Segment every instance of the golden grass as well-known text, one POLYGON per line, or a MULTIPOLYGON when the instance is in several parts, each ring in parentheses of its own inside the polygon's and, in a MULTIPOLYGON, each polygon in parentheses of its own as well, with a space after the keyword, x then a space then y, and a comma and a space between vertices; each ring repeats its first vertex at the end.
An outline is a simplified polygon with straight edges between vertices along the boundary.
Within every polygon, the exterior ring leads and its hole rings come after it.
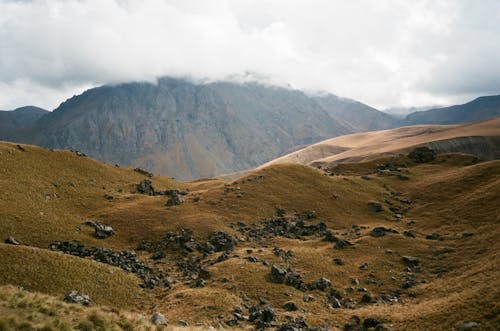
POLYGON ((94 303, 116 307, 132 307, 137 305, 146 294, 139 286, 140 282, 136 276, 115 267, 85 259, 32 247, 16 246, 4 244, 0 244, 0 254, 2 265, 0 272, 0 284, 10 284, 23 287, 27 290, 42 292, 63 297, 73 290, 77 290, 90 296, 94 303))
MULTIPOLYGON (((203 240, 214 231, 222 230, 240 236, 229 224, 236 222, 257 223, 276 214, 276 207, 284 208, 288 214, 315 211, 319 220, 324 221, 332 231, 356 244, 353 248, 334 250, 333 245, 314 238, 295 240, 280 238, 265 241, 262 246, 255 242, 240 242, 233 256, 228 260, 210 267, 211 276, 205 288, 192 288, 182 282, 174 285, 172 290, 157 289, 139 301, 115 298, 110 301, 95 294, 100 303, 118 307, 118 301, 143 304, 145 313, 153 302, 175 322, 181 319, 208 326, 229 319, 234 305, 244 305, 243 293, 255 304, 261 297, 272 304, 282 316, 304 316, 310 324, 332 328, 341 327, 353 313, 362 317, 375 316, 384 320, 396 330, 453 330, 461 320, 479 321, 483 330, 494 330, 498 327, 499 278, 498 255, 500 183, 500 160, 475 164, 473 157, 462 155, 441 155, 434 163, 415 165, 403 156, 372 160, 367 162, 337 165, 334 171, 343 175, 332 177, 317 169, 300 165, 280 164, 257 170, 230 182, 209 179, 181 184, 165 178, 153 178, 154 185, 162 189, 177 187, 191 189, 183 206, 165 207, 166 197, 150 197, 131 194, 131 187, 144 177, 129 169, 115 168, 66 152, 53 152, 29 146, 27 152, 18 151, 13 145, 1 143, 0 188, 7 192, 0 201, 0 236, 13 235, 23 242, 43 247, 51 240, 78 239, 90 245, 133 249, 142 239, 155 240, 162 238, 167 231, 176 231, 183 227, 191 227, 197 240, 203 240), (287 265, 272 253, 273 246, 294 250, 295 256, 288 262, 309 282, 321 277, 330 278, 335 289, 346 290, 354 277, 362 283, 349 295, 356 303, 356 310, 328 308, 323 292, 313 291, 314 300, 306 303, 301 300, 305 293, 285 285, 271 284, 268 279, 269 268, 246 260, 246 249, 254 249, 253 255, 273 263, 287 265), (416 297, 408 297, 408 291, 403 291, 403 303, 392 305, 377 304, 363 305, 358 303, 363 293, 356 290, 362 286, 375 295, 399 288, 405 267, 401 261, 402 254, 420 258, 423 272, 415 274, 419 285, 411 289, 416 297), (74 230, 88 217, 114 226, 117 235, 102 241, 92 238, 90 229, 74 230), (395 176, 379 176, 372 174, 373 169, 387 161, 408 162, 408 180, 402 181, 395 176), (414 201, 401 222, 395 222, 386 200, 398 205, 390 193, 396 192, 414 201), (384 226, 400 232, 379 238, 368 236, 374 226, 384 226), (369 201, 383 202, 384 212, 374 213, 366 207, 369 201), (298 312, 286 312, 281 308, 286 301, 293 301, 300 307, 298 312), (425 235, 437 231, 445 237, 442 241, 426 240, 425 235), (350 229, 353 224, 367 227, 356 237, 350 229), (411 229, 417 238, 403 237, 402 232, 411 229), (334 265, 332 258, 343 258, 345 266, 334 265), (116 196, 111 203, 103 198, 104 192, 116 196), (379 284, 365 283, 369 273, 379 284), (370 265, 367 271, 358 268, 364 261, 370 265), (57 194, 58 198, 46 199, 45 193, 57 194), (230 279, 228 283, 220 282, 223 277, 230 279), (371 180, 360 179, 368 173, 371 180), (408 220, 416 221, 414 225, 407 225, 408 220)), ((1 245, 0 252, 14 252, 10 260, 15 267, 0 272, 2 284, 17 284, 15 275, 23 275, 24 282, 35 285, 26 288, 59 295, 71 289, 60 276, 53 286, 46 284, 60 260, 69 268, 83 264, 105 275, 112 268, 89 261, 40 250, 35 254, 26 254, 34 249, 1 245), (24 273, 22 264, 13 260, 21 258, 28 262, 24 269, 37 271, 24 273), (37 284, 35 275, 39 273, 43 275, 37 284)), ((133 286, 117 277, 129 277, 118 270, 111 278, 104 277, 108 287, 133 286)), ((74 281, 93 291, 92 276, 81 276, 74 281)), ((171 268, 177 256, 167 256, 167 267, 171 268)))

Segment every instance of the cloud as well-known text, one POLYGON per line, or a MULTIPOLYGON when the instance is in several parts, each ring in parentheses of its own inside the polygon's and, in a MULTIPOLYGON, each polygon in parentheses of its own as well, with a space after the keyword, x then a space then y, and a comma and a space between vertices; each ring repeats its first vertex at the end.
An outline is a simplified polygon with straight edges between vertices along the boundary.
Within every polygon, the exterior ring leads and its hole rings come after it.
POLYGON ((89 86, 137 80, 154 81, 156 77, 168 75, 217 80, 238 77, 266 77, 268 82, 309 90, 322 90, 357 99, 375 106, 414 106, 455 102, 471 95, 494 93, 498 85, 499 67, 492 64, 500 57, 500 47, 493 40, 500 32, 500 3, 496 1, 434 1, 364 0, 360 1, 302 0, 219 0, 205 1, 183 0, 35 0, 31 1, 4 1, 0 3, 0 110, 30 103, 52 108, 65 99, 89 86))

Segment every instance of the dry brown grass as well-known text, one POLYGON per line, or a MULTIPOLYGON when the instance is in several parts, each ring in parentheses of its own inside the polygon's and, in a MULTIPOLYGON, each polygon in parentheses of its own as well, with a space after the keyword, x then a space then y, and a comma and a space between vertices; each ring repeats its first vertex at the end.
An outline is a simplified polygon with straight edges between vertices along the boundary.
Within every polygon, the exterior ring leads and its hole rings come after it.
MULTIPOLYGON (((135 248, 141 239, 157 240, 167 232, 185 227, 193 229, 196 238, 203 241, 212 231, 223 230, 239 236, 229 224, 240 221, 252 224, 274 215, 278 206, 290 213, 312 211, 336 233, 356 243, 353 248, 334 250, 333 245, 314 238, 299 240, 276 238, 262 243, 241 242, 230 259, 209 268, 211 276, 205 288, 192 288, 182 282, 175 284, 172 290, 158 289, 151 292, 152 297, 144 297, 144 312, 151 313, 149 307, 153 303, 173 321, 189 320, 192 326, 201 321, 206 326, 229 319, 234 305, 244 305, 243 294, 247 294, 253 304, 261 297, 274 305, 281 315, 304 316, 310 324, 334 328, 341 327, 353 313, 361 317, 374 316, 382 319, 396 330, 448 330, 465 320, 479 321, 483 330, 498 330, 499 275, 498 244, 500 213, 500 160, 475 164, 469 155, 443 155, 430 164, 414 165, 403 156, 337 166, 334 171, 343 175, 331 177, 319 170, 299 165, 276 165, 255 171, 233 181, 205 180, 181 184, 162 178, 154 178, 154 184, 162 188, 187 187, 191 190, 183 205, 166 208, 165 197, 150 197, 131 194, 129 188, 143 178, 133 171, 104 165, 66 152, 53 152, 32 147, 23 153, 8 144, 1 144, 0 167, 0 187, 7 192, 0 200, 0 235, 14 235, 23 242, 44 247, 50 240, 79 239, 89 244, 119 248, 135 248), (302 300, 304 293, 288 286, 269 283, 269 268, 246 260, 246 249, 254 249, 253 255, 273 263, 286 264, 271 253, 273 246, 294 250, 295 255, 289 262, 308 282, 321 277, 331 278, 334 288, 341 290, 351 287, 351 278, 357 278, 361 282, 349 296, 356 302, 356 310, 328 308, 323 292, 313 291, 314 300, 305 304, 302 300), (421 259, 422 271, 416 275, 419 285, 401 294, 404 302, 393 305, 379 304, 364 305, 357 303, 363 293, 356 290, 362 286, 375 295, 398 288, 406 268, 401 261, 401 255, 412 255, 421 259), (89 230, 75 231, 75 227, 87 218, 101 220, 116 228, 116 235, 103 241, 93 239, 89 230), (394 176, 371 175, 373 169, 389 160, 408 163, 409 180, 403 181, 394 176), (397 223, 385 200, 398 204, 391 197, 391 190, 415 202, 401 221, 397 223), (368 236, 374 226, 386 226, 400 232, 379 238, 368 236), (382 201, 385 211, 373 214, 366 206, 369 201, 382 201), (298 304, 299 312, 287 313, 280 307, 290 299, 298 304), (445 240, 433 241, 424 238, 430 232, 439 232, 445 240), (358 238, 349 230, 355 224, 366 227, 358 238), (109 202, 102 197, 105 192, 114 194, 116 200, 109 202), (417 238, 404 237, 401 233, 410 228, 417 238), (44 192, 57 193, 59 198, 47 200, 44 192), (334 265, 332 258, 343 258, 345 266, 334 265), (369 273, 379 284, 365 283, 369 273), (369 269, 363 272, 358 266, 368 261, 369 269), (229 283, 220 282, 223 277, 230 279, 229 283), (371 180, 360 179, 368 173, 371 180), (408 220, 416 221, 414 225, 407 225, 408 220), (63 183, 74 182, 75 187, 63 183), (59 180, 57 187, 51 182, 59 180)), ((62 295, 63 281, 49 288, 45 281, 56 265, 42 258, 47 252, 27 259, 29 268, 47 276, 31 289, 62 295)), ((105 274, 108 267, 71 257, 63 257, 68 267, 85 263, 105 274)), ((23 270, 19 265, 13 269, 0 272, 1 282, 17 284, 13 278, 23 270)), ((131 282, 109 277, 107 286, 129 286, 131 282)), ((173 267, 176 256, 167 257, 166 267, 173 267)), ((34 282, 34 274, 25 273, 25 282, 34 282)), ((74 280, 92 287, 90 278, 74 280)), ((6 248, 0 250, 13 249, 14 255, 29 248, 6 248)), ((116 306, 102 297, 100 302, 116 306)), ((64 256, 50 252, 58 260, 64 256)))
POLYGON ((134 275, 117 268, 100 263, 38 248, 0 244, 0 253, 2 264, 0 271, 0 284, 10 284, 23 287, 27 290, 42 292, 63 297, 71 291, 76 290, 89 295, 93 301, 98 304, 116 307, 135 307, 146 294, 139 286, 139 279, 134 275))

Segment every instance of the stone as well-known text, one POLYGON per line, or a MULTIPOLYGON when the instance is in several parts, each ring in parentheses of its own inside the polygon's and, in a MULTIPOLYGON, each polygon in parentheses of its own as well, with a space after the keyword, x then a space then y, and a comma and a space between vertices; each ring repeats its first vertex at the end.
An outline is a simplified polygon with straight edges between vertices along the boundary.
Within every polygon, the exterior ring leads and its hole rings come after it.
POLYGON ((433 233, 428 235, 427 234, 426 239, 431 240, 439 240, 441 239, 441 235, 438 233, 433 233))
POLYGON ((135 171, 150 178, 154 177, 153 176, 153 174, 143 169, 139 168, 135 168, 134 171, 135 171))
POLYGON ((401 284, 401 288, 404 289, 408 289, 416 285, 416 282, 413 280, 408 280, 406 281, 401 284))
POLYGON ((277 314, 275 310, 270 305, 266 305, 263 309, 258 306, 253 306, 249 308, 249 321, 254 323, 257 328, 263 328, 271 326, 271 323, 277 319, 277 314))
POLYGON ((377 202, 369 202, 368 204, 368 208, 373 212, 379 212, 383 211, 383 208, 381 203, 377 202))
POLYGON ((361 297, 361 298, 360 302, 363 303, 370 303, 374 302, 374 300, 372 296, 366 293, 361 297))
POLYGON ((85 306, 90 306, 91 304, 91 300, 89 296, 81 293, 78 291, 74 290, 65 296, 64 301, 70 303, 79 304, 85 306))
POLYGON ((403 234, 405 236, 411 238, 415 238, 415 234, 410 230, 406 230, 408 231, 404 231, 403 234))
POLYGON ((457 325, 456 330, 459 331, 478 330, 480 324, 476 322, 472 321, 464 321, 457 325))
POLYGON ((4 242, 7 244, 16 245, 20 245, 19 241, 18 241, 13 237, 11 236, 7 238, 4 242))
POLYGON ((147 195, 151 196, 155 195, 155 191, 150 180, 146 179, 145 179, 138 184, 137 185, 136 189, 138 193, 147 195))
POLYGON ((286 269, 283 268, 278 265, 273 264, 271 267, 270 276, 271 281, 274 283, 284 283, 286 279, 287 273, 286 269))
POLYGON ((415 257, 411 256, 402 256, 402 261, 406 264, 404 265, 413 266, 417 266, 419 263, 419 259, 415 257))
POLYGON ((303 301, 305 302, 309 302, 314 300, 314 297, 310 295, 306 295, 303 297, 303 301))
POLYGON ((340 258, 334 258, 333 260, 334 264, 339 265, 339 266, 344 265, 344 261, 340 258))
POLYGON ((292 301, 285 303, 283 306, 283 308, 287 311, 297 311, 298 309, 297 305, 293 302, 292 301))
POLYGON ((153 260, 158 260, 166 257, 166 256, 165 252, 161 251, 159 251, 154 253, 153 253, 150 258, 153 260))
POLYGON ((212 234, 209 240, 209 242, 214 248, 216 252, 225 251, 232 251, 237 244, 236 240, 229 234, 222 231, 219 231, 212 234))
POLYGON ((362 270, 367 270, 369 266, 370 265, 366 262, 364 263, 361 265, 360 265, 359 269, 362 270))
POLYGON ((179 194, 172 194, 174 195, 170 195, 168 199, 167 198, 166 206, 171 206, 180 205, 184 203, 184 198, 179 194))
POLYGON ((390 230, 385 228, 386 227, 376 227, 370 232, 370 236, 375 237, 381 237, 386 235, 390 230))
POLYGON ((331 287, 331 281, 328 279, 323 277, 315 281, 311 284, 311 288, 314 289, 318 289, 322 291, 324 291, 331 287))
POLYGON ((84 224, 93 227, 95 231, 94 233, 94 237, 98 239, 105 239, 113 235, 114 233, 114 229, 110 226, 103 224, 99 222, 88 221, 84 224))
POLYGON ((421 146, 423 147, 418 147, 412 150, 408 155, 409 158, 413 161, 417 163, 427 163, 435 160, 436 158, 436 152, 433 150, 425 146, 421 146))
POLYGON ((206 285, 206 283, 204 279, 199 279, 196 281, 194 286, 200 288, 205 287, 206 285))
POLYGON ((370 317, 364 319, 363 324, 362 324, 364 328, 371 328, 376 327, 381 324, 383 324, 380 321, 374 318, 370 317))
POLYGON ((294 319, 289 319, 287 322, 280 325, 275 329, 278 331, 303 331, 310 330, 308 324, 307 324, 302 316, 300 316, 294 319))
POLYGON ((104 194, 104 198, 109 201, 112 201, 114 198, 112 195, 108 194, 104 194))
POLYGON ((189 326, 189 322, 185 320, 179 320, 177 323, 177 325, 183 327, 187 327, 189 326))
POLYGON ((160 313, 157 312, 153 314, 151 318, 151 322, 155 325, 160 325, 167 326, 169 322, 168 318, 164 315, 160 313))

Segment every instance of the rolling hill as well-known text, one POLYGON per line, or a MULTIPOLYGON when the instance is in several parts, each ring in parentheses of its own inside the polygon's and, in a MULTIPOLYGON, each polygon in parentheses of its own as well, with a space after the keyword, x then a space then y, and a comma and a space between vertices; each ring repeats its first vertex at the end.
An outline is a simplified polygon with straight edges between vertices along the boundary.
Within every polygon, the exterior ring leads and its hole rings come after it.
MULTIPOLYGON (((500 160, 479 162, 477 157, 464 154, 438 154, 435 160, 425 163, 416 163, 403 154, 343 165, 340 176, 335 169, 326 171, 298 164, 274 164, 248 173, 234 180, 208 179, 181 183, 165 177, 149 177, 132 169, 103 164, 75 153, 0 142, 0 189, 5 193, 0 200, 0 238, 14 237, 21 245, 0 244, 0 258, 5 264, 0 272, 0 325, 16 329, 42 327, 57 329, 63 323, 68 327, 146 329, 154 312, 166 315, 172 325, 235 328, 259 327, 350 329, 369 328, 404 330, 447 330, 475 324, 480 330, 495 330, 498 325, 498 201, 500 197, 500 160), (90 294, 94 308, 60 302, 71 289, 90 294), (105 239, 96 239, 91 221, 113 227, 114 234, 105 239), (155 195, 141 194, 137 185, 145 179, 151 180, 155 195), (182 194, 183 200, 176 205, 165 205, 172 195, 182 194)), ((375 139, 361 136, 357 144, 375 139)))
POLYGON ((397 155, 417 146, 426 145, 441 153, 453 152, 471 154, 486 160, 500 159, 500 118, 486 121, 460 125, 418 125, 386 130, 347 135, 326 140, 309 146, 266 163, 264 167, 271 164, 292 163, 321 165, 344 162, 357 162, 389 155, 397 155))

